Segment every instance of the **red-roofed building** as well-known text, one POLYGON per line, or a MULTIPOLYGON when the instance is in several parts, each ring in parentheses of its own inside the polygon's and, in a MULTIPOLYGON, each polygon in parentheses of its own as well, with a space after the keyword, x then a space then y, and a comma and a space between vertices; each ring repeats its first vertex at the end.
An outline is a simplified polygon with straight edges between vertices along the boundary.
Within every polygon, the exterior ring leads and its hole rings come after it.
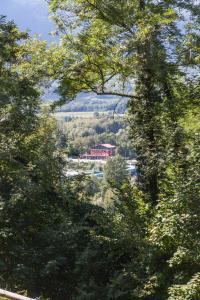
POLYGON ((108 158, 116 155, 116 146, 109 144, 99 144, 93 148, 87 153, 80 155, 80 158, 87 159, 106 159, 108 158))

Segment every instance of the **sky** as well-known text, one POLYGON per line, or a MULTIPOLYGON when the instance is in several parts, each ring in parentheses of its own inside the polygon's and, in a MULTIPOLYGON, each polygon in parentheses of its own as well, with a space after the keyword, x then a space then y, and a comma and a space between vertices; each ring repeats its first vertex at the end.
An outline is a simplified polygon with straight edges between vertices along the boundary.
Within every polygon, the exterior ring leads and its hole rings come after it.
POLYGON ((13 20, 17 25, 20 29, 22 31, 30 30, 30 35, 39 34, 41 39, 52 40, 48 32, 54 31, 54 27, 53 23, 49 20, 48 15, 48 6, 45 0, 0 0, 0 15, 6 15, 9 20, 13 20))
MULTIPOLYGON (((0 0, 0 15, 6 15, 8 20, 13 20, 22 32, 23 31, 29 30, 29 35, 40 34, 40 39, 50 41, 54 41, 57 39, 54 37, 52 37, 48 34, 55 29, 53 23, 49 20, 48 11, 48 6, 45 0, 0 0)), ((47 91, 44 97, 48 99, 50 98, 55 99, 59 98, 51 92, 54 90, 54 86, 48 91, 47 91)), ((89 94, 79 94, 78 99, 90 96, 89 94)))

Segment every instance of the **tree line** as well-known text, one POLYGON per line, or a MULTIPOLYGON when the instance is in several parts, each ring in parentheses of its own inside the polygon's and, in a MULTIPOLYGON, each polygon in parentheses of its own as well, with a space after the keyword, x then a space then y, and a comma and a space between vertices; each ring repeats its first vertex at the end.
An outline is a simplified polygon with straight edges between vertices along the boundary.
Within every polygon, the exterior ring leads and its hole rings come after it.
POLYGON ((62 142, 63 148, 65 148, 67 154, 71 157, 78 157, 79 155, 89 151, 90 149, 98 144, 105 143, 109 143, 117 146, 117 153, 127 158, 135 158, 135 152, 132 146, 131 142, 128 137, 129 125, 124 118, 117 116, 111 115, 102 115, 96 112, 94 115, 88 118, 80 117, 68 116, 64 117, 64 122, 59 120, 59 128, 63 135, 62 142))
POLYGON ((81 96, 80 95, 80 99, 77 99, 68 103, 68 104, 63 106, 59 109, 57 110, 64 112, 83 112, 94 111, 94 112, 98 111, 105 112, 109 111, 112 112, 116 111, 118 113, 122 114, 126 112, 127 108, 127 102, 125 98, 122 102, 118 99, 111 99, 113 98, 107 99, 93 99, 92 97, 88 99, 81 98, 81 96))

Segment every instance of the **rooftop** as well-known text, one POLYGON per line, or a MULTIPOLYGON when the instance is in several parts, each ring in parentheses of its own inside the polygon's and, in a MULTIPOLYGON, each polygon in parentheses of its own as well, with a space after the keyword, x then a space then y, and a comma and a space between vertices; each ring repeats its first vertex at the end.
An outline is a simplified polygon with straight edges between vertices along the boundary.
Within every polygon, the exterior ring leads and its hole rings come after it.
POLYGON ((95 147, 97 147, 101 146, 107 148, 109 148, 112 149, 117 147, 111 144, 100 144, 95 147))

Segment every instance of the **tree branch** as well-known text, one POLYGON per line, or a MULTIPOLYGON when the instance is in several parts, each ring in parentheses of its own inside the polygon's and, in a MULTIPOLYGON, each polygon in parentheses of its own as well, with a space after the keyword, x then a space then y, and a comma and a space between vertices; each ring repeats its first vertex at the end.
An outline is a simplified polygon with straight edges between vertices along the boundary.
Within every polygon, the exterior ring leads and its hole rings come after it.
POLYGON ((100 92, 96 91, 95 93, 98 95, 109 95, 122 97, 127 98, 137 99, 137 100, 141 98, 137 96, 136 95, 123 93, 112 91, 106 91, 100 92))
MULTIPOLYGON (((100 16, 101 14, 102 20, 103 18, 106 22, 111 23, 111 21, 107 15, 102 10, 99 6, 94 4, 95 3, 92 3, 88 0, 85 1, 89 4, 87 5, 89 5, 99 12, 100 16)), ((133 34, 132 30, 128 27, 127 26, 122 20, 122 18, 119 22, 119 18, 118 20, 114 20, 117 21, 116 25, 120 27, 122 27, 128 31, 129 33, 133 34)))
POLYGON ((97 87, 93 86, 93 83, 86 79, 83 80, 83 81, 88 87, 91 91, 98 95, 117 96, 127 98, 135 99, 139 100, 141 98, 137 96, 132 94, 122 93, 124 92, 106 91, 104 90, 102 86, 100 89, 96 86, 97 87))

